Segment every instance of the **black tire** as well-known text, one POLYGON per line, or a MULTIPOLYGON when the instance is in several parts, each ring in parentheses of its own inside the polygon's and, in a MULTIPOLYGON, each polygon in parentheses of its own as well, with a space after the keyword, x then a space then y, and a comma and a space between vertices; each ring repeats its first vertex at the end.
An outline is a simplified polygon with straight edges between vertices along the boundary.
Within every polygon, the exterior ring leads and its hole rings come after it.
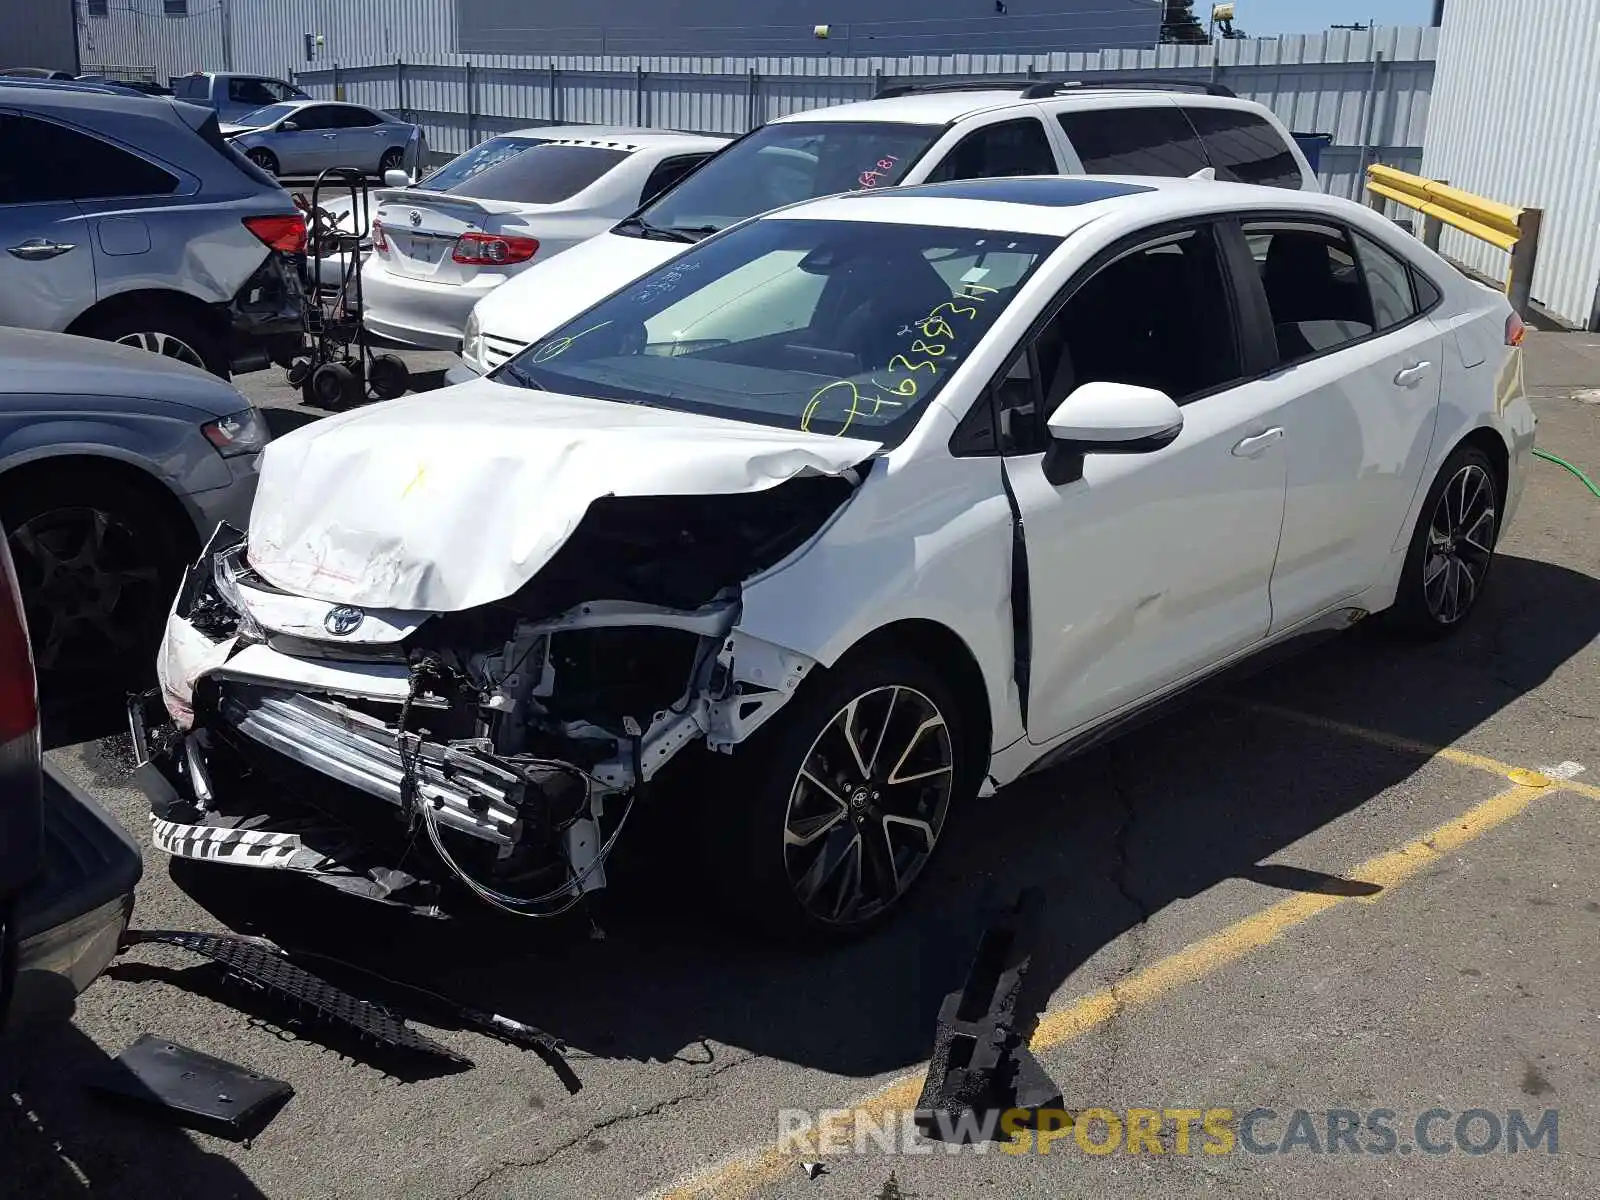
POLYGON ((1397 630, 1416 639, 1431 640, 1449 635, 1464 624, 1481 599, 1489 578, 1503 510, 1502 481, 1488 454, 1474 445, 1461 445, 1448 457, 1427 493, 1407 552, 1391 622, 1397 630))
POLYGON ((275 178, 279 177, 280 167, 279 161, 271 151, 261 147, 255 147, 246 151, 246 157, 260 169, 275 178))
POLYGON ((354 374, 343 363, 325 363, 315 368, 310 377, 308 385, 316 406, 331 411, 337 411, 349 406, 349 398, 356 385, 354 374))
POLYGON ((873 929, 897 912, 937 851, 952 809, 972 799, 978 784, 957 700, 939 675, 917 659, 895 652, 845 661, 805 683, 793 700, 726 760, 725 777, 708 792, 700 813, 714 876, 728 888, 729 909, 762 934, 803 941, 840 940, 873 929), (857 700, 857 726, 869 739, 875 726, 885 731, 876 755, 861 754, 875 771, 864 781, 836 722, 848 705, 857 700), (842 917, 820 913, 846 891, 852 869, 866 891, 887 895, 876 882, 893 878, 898 890, 886 901, 862 901, 842 917), (884 777, 930 770, 941 756, 948 759, 947 772, 894 785, 884 777), (852 868, 848 849, 837 850, 838 880, 824 866, 832 846, 845 846, 859 839, 852 868), (827 886, 814 887, 809 905, 800 893, 813 870, 827 886), (810 779, 811 769, 830 775, 827 793, 810 779), (922 724, 931 710, 943 719, 942 730, 922 724), (814 839, 814 845, 790 845, 790 832, 814 839), (928 831, 893 820, 922 819, 928 831), (898 754, 887 743, 910 740, 898 754), (881 846, 889 855, 871 854, 868 846, 881 846), (868 840, 872 833, 882 830, 884 841, 868 840), (843 816, 831 816, 835 803, 843 816))
POLYGON ((367 376, 367 388, 370 395, 376 400, 386 400, 398 398, 408 390, 410 383, 409 371, 404 362, 395 355, 381 354, 373 357, 369 366, 367 376))
POLYGON ((231 378, 231 364, 224 340, 219 332, 173 304, 156 302, 139 311, 123 311, 90 320, 83 331, 90 337, 128 345, 189 363, 224 379, 231 378))
POLYGON ((154 676, 155 660, 165 620, 194 541, 193 530, 176 525, 173 514, 149 491, 125 480, 77 467, 51 472, 28 471, 0 480, 0 518, 17 571, 43 701, 46 705, 149 685, 154 676))
POLYGON ((383 153, 380 159, 378 170, 380 178, 386 171, 402 169, 404 164, 405 151, 403 147, 391 147, 383 153))

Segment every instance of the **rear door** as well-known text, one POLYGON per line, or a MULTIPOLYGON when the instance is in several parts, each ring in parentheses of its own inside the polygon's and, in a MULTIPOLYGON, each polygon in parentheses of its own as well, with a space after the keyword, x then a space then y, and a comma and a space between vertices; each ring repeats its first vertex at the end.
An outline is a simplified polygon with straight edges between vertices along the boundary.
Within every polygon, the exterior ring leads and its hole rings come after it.
POLYGON ((73 148, 90 139, 56 124, 18 113, 0 111, 0 325, 59 331, 95 302, 95 279, 90 223, 73 196, 73 148), (59 169, 40 169, 42 163, 57 163, 59 169))
POLYGON ((383 152, 387 147, 386 135, 387 127, 382 117, 365 108, 354 105, 332 106, 333 119, 335 124, 336 165, 355 168, 371 173, 376 172, 383 152))
POLYGON ((1419 300, 1401 257, 1337 222, 1303 215, 1246 220, 1241 229, 1256 271, 1240 285, 1254 291, 1270 316, 1279 367, 1265 378, 1284 400, 1280 421, 1289 473, 1282 534, 1271 586, 1273 632, 1281 631, 1360 593, 1381 577, 1411 504, 1431 448, 1441 388, 1443 339, 1419 300))

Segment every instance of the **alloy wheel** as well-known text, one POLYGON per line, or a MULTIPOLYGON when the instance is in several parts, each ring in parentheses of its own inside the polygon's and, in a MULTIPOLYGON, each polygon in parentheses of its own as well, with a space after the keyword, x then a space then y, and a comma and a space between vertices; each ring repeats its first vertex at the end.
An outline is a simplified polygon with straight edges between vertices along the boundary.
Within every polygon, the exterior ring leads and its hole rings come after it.
POLYGON ((201 355, 192 347, 181 339, 169 333, 149 331, 128 333, 115 339, 117 344, 130 346, 180 361, 205 371, 207 365, 201 355))
POLYGON ((945 821, 954 784, 954 759, 950 727, 930 697, 911 687, 893 685, 871 689, 850 701, 829 720, 804 757, 790 791, 784 826, 785 868, 795 898, 811 917, 826 924, 851 925, 870 920, 904 895, 931 856, 945 821))
POLYGON ((1470 462, 1459 469, 1441 492, 1430 520, 1421 577, 1424 603, 1430 616, 1442 625, 1454 625, 1471 610, 1484 584, 1493 551, 1497 514, 1494 482, 1481 466, 1470 462))
POLYGON ((13 529, 8 542, 17 570, 37 666, 41 674, 65 670, 96 668, 114 672, 131 654, 143 654, 153 605, 160 605, 158 568, 142 560, 140 539, 129 526, 102 510, 85 507, 48 510, 13 529))

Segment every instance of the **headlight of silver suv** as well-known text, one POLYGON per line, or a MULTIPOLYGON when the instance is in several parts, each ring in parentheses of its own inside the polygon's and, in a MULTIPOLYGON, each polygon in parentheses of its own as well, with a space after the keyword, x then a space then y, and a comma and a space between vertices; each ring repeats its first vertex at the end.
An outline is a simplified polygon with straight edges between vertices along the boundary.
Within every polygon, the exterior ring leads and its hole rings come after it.
POLYGON ((201 432, 222 457, 226 458, 261 451, 270 439, 271 435, 261 414, 256 408, 252 407, 216 419, 201 426, 201 432))

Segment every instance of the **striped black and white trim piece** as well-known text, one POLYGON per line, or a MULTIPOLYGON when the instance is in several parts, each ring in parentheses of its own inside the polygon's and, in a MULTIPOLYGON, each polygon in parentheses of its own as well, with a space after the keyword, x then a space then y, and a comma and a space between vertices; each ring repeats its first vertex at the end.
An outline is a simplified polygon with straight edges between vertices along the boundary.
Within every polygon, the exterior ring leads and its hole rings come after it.
POLYGON ((152 843, 159 849, 173 856, 263 868, 314 871, 333 866, 333 862, 325 856, 304 846, 298 835, 267 830, 245 830, 210 826, 188 825, 157 818, 152 814, 152 843))

